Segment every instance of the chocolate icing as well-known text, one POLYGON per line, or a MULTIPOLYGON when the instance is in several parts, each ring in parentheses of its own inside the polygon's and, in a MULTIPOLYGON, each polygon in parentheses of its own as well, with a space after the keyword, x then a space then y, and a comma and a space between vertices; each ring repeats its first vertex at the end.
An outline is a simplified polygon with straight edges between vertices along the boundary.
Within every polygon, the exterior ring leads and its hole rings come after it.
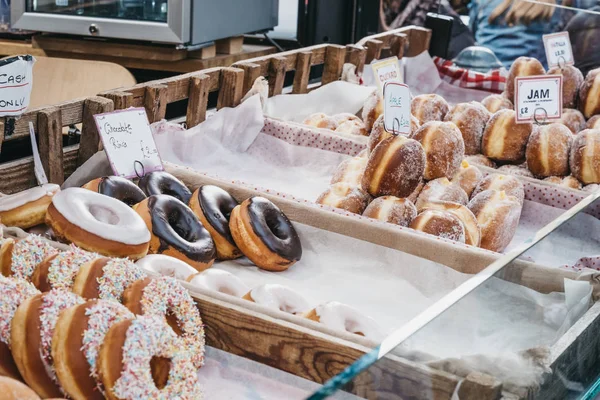
POLYGON ((143 176, 140 180, 138 186, 148 196, 162 194, 171 196, 187 204, 188 204, 192 194, 190 191, 182 182, 172 175, 163 171, 156 171, 143 176))
POLYGON ((292 224, 282 211, 270 201, 262 197, 254 197, 249 200, 247 211, 249 216, 250 224, 254 232, 261 240, 269 250, 290 261, 299 261, 302 255, 302 248, 300 240, 292 224))
POLYGON ((160 195, 153 195, 148 198, 148 206, 152 224, 152 233, 160 239, 160 247, 157 253, 161 253, 170 247, 172 247, 183 254, 191 260, 199 262, 208 262, 215 259, 216 255, 216 251, 214 243, 208 231, 204 228, 199 220, 190 208, 179 200, 171 196, 158 194, 160 195))
POLYGON ((235 245, 229 226, 229 222, 232 210, 239 204, 227 191, 213 185, 204 185, 199 188, 198 195, 198 201, 203 214, 212 227, 222 236, 226 238, 229 243, 235 245))
POLYGON ((120 200, 130 206, 132 206, 144 200, 146 196, 143 191, 132 182, 127 179, 117 176, 101 177, 98 186, 98 193, 120 200))

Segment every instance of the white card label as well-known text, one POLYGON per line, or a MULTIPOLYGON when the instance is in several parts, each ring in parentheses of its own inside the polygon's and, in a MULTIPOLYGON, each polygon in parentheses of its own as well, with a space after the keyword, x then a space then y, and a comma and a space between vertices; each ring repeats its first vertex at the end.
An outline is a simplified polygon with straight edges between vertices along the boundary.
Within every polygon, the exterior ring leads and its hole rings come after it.
POLYGON ((372 63, 372 67, 376 83, 380 91, 383 91, 383 87, 386 82, 403 82, 401 72, 398 63, 398 58, 396 56, 372 63))
POLYGON ((541 76, 516 77, 515 81, 515 94, 516 102, 515 107, 517 123, 524 123, 537 121, 540 122, 552 121, 560 119, 562 115, 562 75, 545 75, 541 76))
POLYGON ((0 117, 5 116, 18 116, 24 113, 29 105, 33 79, 33 74, 32 70, 35 59, 31 56, 16 56, 4 60, 0 60, 0 117))
POLYGON ((543 39, 547 60, 549 67, 572 65, 574 64, 574 59, 570 40, 568 32, 560 32, 558 33, 543 35, 543 39))
POLYGON ((163 169, 162 162, 152 134, 146 112, 144 108, 128 108, 130 109, 101 114, 94 116, 99 133, 113 171, 117 175, 127 178, 131 178, 163 169))
POLYGON ((384 127, 387 132, 398 134, 409 134, 411 122, 411 100, 409 87, 405 84, 397 82, 386 82, 383 89, 384 107, 384 127))

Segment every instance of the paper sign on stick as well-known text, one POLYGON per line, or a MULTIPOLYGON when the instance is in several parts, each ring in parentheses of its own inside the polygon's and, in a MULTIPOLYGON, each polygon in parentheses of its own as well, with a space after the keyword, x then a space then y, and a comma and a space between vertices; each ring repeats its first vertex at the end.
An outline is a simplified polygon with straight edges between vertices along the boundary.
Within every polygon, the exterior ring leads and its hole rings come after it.
POLYGON ((553 67, 557 66, 561 67, 574 64, 574 59, 570 40, 568 32, 558 32, 558 33, 543 35, 543 39, 547 60, 549 67, 553 67))
POLYGON ((17 56, 2 60, 0 60, 0 117, 7 116, 18 116, 24 113, 29 105, 33 79, 33 74, 32 70, 35 59, 29 55, 17 56))
POLYGON ((395 56, 372 63, 372 67, 375 80, 380 91, 380 94, 383 89, 384 84, 389 81, 392 82, 403 82, 403 80, 400 69, 398 65, 398 58, 395 56))
POLYGON ((536 121, 541 122, 560 120, 562 114, 562 87, 563 79, 562 75, 544 75, 538 76, 517 77, 515 80, 515 99, 516 123, 527 123, 536 121))
POLYGON ((405 84, 397 82, 386 82, 383 89, 384 107, 384 127, 387 132, 398 134, 409 134, 411 126, 411 100, 409 87, 405 84))

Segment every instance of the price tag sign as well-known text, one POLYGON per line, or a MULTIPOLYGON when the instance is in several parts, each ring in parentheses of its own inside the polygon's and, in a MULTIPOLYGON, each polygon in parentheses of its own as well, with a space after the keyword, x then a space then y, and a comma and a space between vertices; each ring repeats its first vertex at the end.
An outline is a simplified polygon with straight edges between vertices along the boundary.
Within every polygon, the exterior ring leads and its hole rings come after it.
POLYGON ((372 63, 371 65, 373 69, 375 80, 381 93, 386 82, 398 82, 402 83, 403 79, 398 63, 398 58, 395 56, 383 60, 372 63))
POLYGON ((562 83, 563 85, 562 75, 543 75, 539 76, 517 77, 515 80, 515 94, 516 102, 515 107, 517 123, 541 122, 559 120, 562 115, 562 83))
POLYGON ((126 178, 133 178, 151 172, 163 169, 162 162, 151 131, 145 109, 141 108, 128 108, 130 109, 95 115, 95 121, 112 169, 115 174, 126 178))
POLYGON ((384 107, 384 127, 386 131, 396 134, 410 134, 411 108, 410 88, 405 84, 397 82, 386 82, 383 89, 384 107))
POLYGON ((543 35, 543 40, 547 59, 549 67, 553 67, 557 66, 561 67, 574 64, 574 59, 570 40, 568 32, 560 32, 558 33, 543 35))
POLYGON ((29 105, 33 79, 33 72, 32 70, 35 59, 29 55, 24 56, 18 56, 0 60, 0 117, 7 116, 18 116, 24 113, 29 105))

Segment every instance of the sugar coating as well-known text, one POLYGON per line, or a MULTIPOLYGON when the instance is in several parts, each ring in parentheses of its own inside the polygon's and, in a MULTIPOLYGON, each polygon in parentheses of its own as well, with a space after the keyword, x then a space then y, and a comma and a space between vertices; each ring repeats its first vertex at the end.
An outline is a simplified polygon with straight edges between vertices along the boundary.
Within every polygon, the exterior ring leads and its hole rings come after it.
POLYGON ((500 161, 507 161, 513 163, 522 163, 525 159, 526 147, 530 136, 533 131, 538 129, 537 125, 529 123, 516 124, 515 119, 515 112, 512 110, 501 110, 492 115, 484 131, 482 139, 482 154, 492 159, 500 161))
POLYGON ((457 173, 452 180, 452 182, 457 184, 464 190, 466 194, 470 197, 473 191, 478 184, 483 178, 482 172, 475 166, 469 164, 467 160, 463 160, 461 163, 461 167, 457 173))
POLYGON ((573 176, 570 175, 565 177, 559 176, 551 176, 543 180, 545 181, 563 187, 574 189, 582 189, 581 183, 573 176))
POLYGON ((585 126, 585 128, 590 129, 600 129, 600 115, 594 115, 594 116, 590 118, 587 122, 585 126))
POLYGON ((359 121, 353 120, 349 120, 340 123, 335 130, 335 132, 340 133, 344 133, 363 136, 367 135, 367 132, 362 121, 358 120, 359 121))
POLYGON ((317 198, 316 203, 319 204, 327 205, 345 210, 354 213, 361 214, 367 206, 371 199, 369 195, 359 187, 346 182, 339 182, 332 185, 323 193, 317 198))
POLYGON ((344 122, 352 121, 362 123, 362 120, 357 116, 353 114, 349 113, 339 113, 332 116, 332 118, 339 124, 346 123, 344 122))
POLYGON ((415 116, 421 125, 431 121, 443 121, 449 110, 449 106, 444 98, 436 94, 422 94, 424 95, 419 95, 413 98, 411 102, 411 114, 415 116))
POLYGON ((189 284, 201 287, 207 290, 215 291, 237 297, 243 297, 249 290, 248 286, 238 277, 226 271, 210 268, 197 274, 189 280, 189 284))
POLYGON ((48 269, 48 281, 52 289, 71 290, 76 276, 80 268, 85 264, 99 257, 99 255, 95 253, 85 251, 71 244, 69 251, 62 252, 53 258, 48 269))
POLYGON ((417 217, 417 207, 408 199, 391 196, 383 196, 373 200, 365 210, 363 216, 406 227, 417 217))
POLYGON ((355 157, 342 161, 336 169, 333 175, 330 183, 333 184, 340 182, 345 182, 351 185, 357 186, 360 184, 368 159, 359 157, 355 157))
POLYGON ((373 127, 374 122, 383 114, 383 101, 379 93, 379 89, 375 89, 365 100, 363 107, 362 114, 362 119, 364 123, 366 131, 370 133, 373 127))
POLYGON ((580 87, 579 92, 579 108, 586 118, 590 118, 595 115, 600 113, 600 102, 598 98, 600 94, 600 68, 596 68, 588 72, 588 73, 580 87))
POLYGON ((292 314, 300 314, 309 310, 310 307, 305 299, 299 294, 293 290, 285 286, 277 284, 264 284, 255 288, 250 291, 250 296, 254 302, 269 308, 292 314))
POLYGON ((540 62, 534 58, 522 56, 516 59, 511 66, 506 82, 506 94, 509 100, 514 101, 514 93, 515 77, 526 76, 545 75, 546 71, 540 62))
POLYGON ((572 175, 584 184, 600 183, 600 130, 596 129, 586 129, 576 135, 572 144, 570 159, 570 166, 572 175))
POLYGON ((11 195, 7 195, 0 198, 0 211, 8 211, 38 200, 46 196, 51 197, 60 190, 60 186, 55 184, 44 184, 39 186, 16 193, 11 195))
POLYGON ((339 331, 345 331, 357 334, 361 334, 368 338, 375 340, 379 340, 382 336, 382 332, 375 321, 370 317, 362 314, 354 308, 342 303, 336 302, 329 302, 315 307, 315 313, 319 318, 319 322, 332 329, 339 331))
POLYGON ((419 211, 425 205, 433 201, 447 201, 464 205, 468 203, 469 199, 465 191, 458 184, 454 184, 444 177, 445 178, 440 178, 427 182, 423 188, 415 205, 419 211))
POLYGON ((40 293, 30 282, 17 278, 8 278, 0 275, 0 303, 0 341, 4 343, 10 347, 11 343, 11 322, 16 311, 20 304, 29 298, 40 293))
POLYGON ((23 239, 17 240, 13 247, 11 257, 11 271, 14 277, 28 280, 30 279, 36 267, 47 257, 57 254, 59 252, 49 244, 48 241, 37 235, 30 234, 23 239))
POLYGON ((480 246, 480 239, 481 235, 479 226, 475 215, 465 206, 461 204, 443 201, 437 201, 426 204, 424 209, 427 210, 431 209, 443 211, 451 213, 459 219, 463 225, 465 232, 465 243, 471 245, 476 246, 480 246))
POLYGON ((581 130, 585 129, 586 123, 585 119, 582 113, 578 110, 570 108, 564 108, 562 116, 559 122, 566 126, 570 130, 572 134, 576 134, 581 130))
POLYGON ((335 119, 323 113, 314 113, 307 117, 303 122, 303 124, 320 128, 330 129, 333 130, 337 128, 338 124, 335 119))
POLYGON ((460 103, 455 105, 446 115, 444 121, 448 122, 452 122, 457 126, 461 133, 463 138, 465 149, 465 155, 472 155, 481 153, 481 141, 485 127, 491 116, 488 110, 478 102, 471 102, 469 103, 460 103))
POLYGON ((99 298, 105 300, 121 301, 123 293, 132 283, 147 276, 145 272, 138 266, 128 259, 121 259, 113 258, 104 265, 102 269, 102 275, 97 279, 99 298))
POLYGON ((481 104, 492 114, 502 109, 513 109, 513 103, 506 97, 502 95, 498 94, 492 94, 481 100, 481 104))
POLYGON ((425 209, 412 222, 410 226, 413 229, 446 239, 461 243, 465 243, 466 239, 466 234, 464 226, 461 220, 455 215, 447 211, 432 209, 425 209))
POLYGON ((496 163, 491 160, 485 156, 481 154, 477 154, 479 155, 473 155, 465 157, 465 160, 471 164, 483 166, 491 168, 496 168, 496 163))
POLYGON ((505 175, 509 175, 522 176, 527 177, 534 178, 533 174, 528 168, 524 168, 520 165, 513 165, 507 164, 509 165, 504 165, 498 168, 497 171, 505 175))
POLYGON ((457 173, 464 158, 465 154, 465 145, 460 131, 454 123, 450 122, 443 122, 434 121, 423 124, 417 131, 413 138, 421 143, 425 151, 427 160, 423 177, 427 180, 431 180, 443 177, 450 179, 457 173))
POLYGON ((472 197, 476 196, 481 192, 490 190, 503 191, 508 196, 513 196, 519 200, 520 204, 523 204, 524 198, 524 185, 516 178, 510 175, 496 174, 488 174, 477 186, 473 192, 472 197))
POLYGON ((569 174, 569 160, 570 150, 573 139, 573 135, 567 127, 558 123, 545 125, 538 129, 533 131, 529 139, 526 150, 526 159, 529 170, 536 176, 540 177, 557 176, 565 176, 569 174))
POLYGON ((570 65, 567 65, 563 67, 554 67, 548 70, 548 75, 563 75, 563 85, 562 89, 563 93, 563 107, 567 108, 571 108, 575 107, 580 87, 584 80, 584 76, 580 70, 574 66, 570 65))

